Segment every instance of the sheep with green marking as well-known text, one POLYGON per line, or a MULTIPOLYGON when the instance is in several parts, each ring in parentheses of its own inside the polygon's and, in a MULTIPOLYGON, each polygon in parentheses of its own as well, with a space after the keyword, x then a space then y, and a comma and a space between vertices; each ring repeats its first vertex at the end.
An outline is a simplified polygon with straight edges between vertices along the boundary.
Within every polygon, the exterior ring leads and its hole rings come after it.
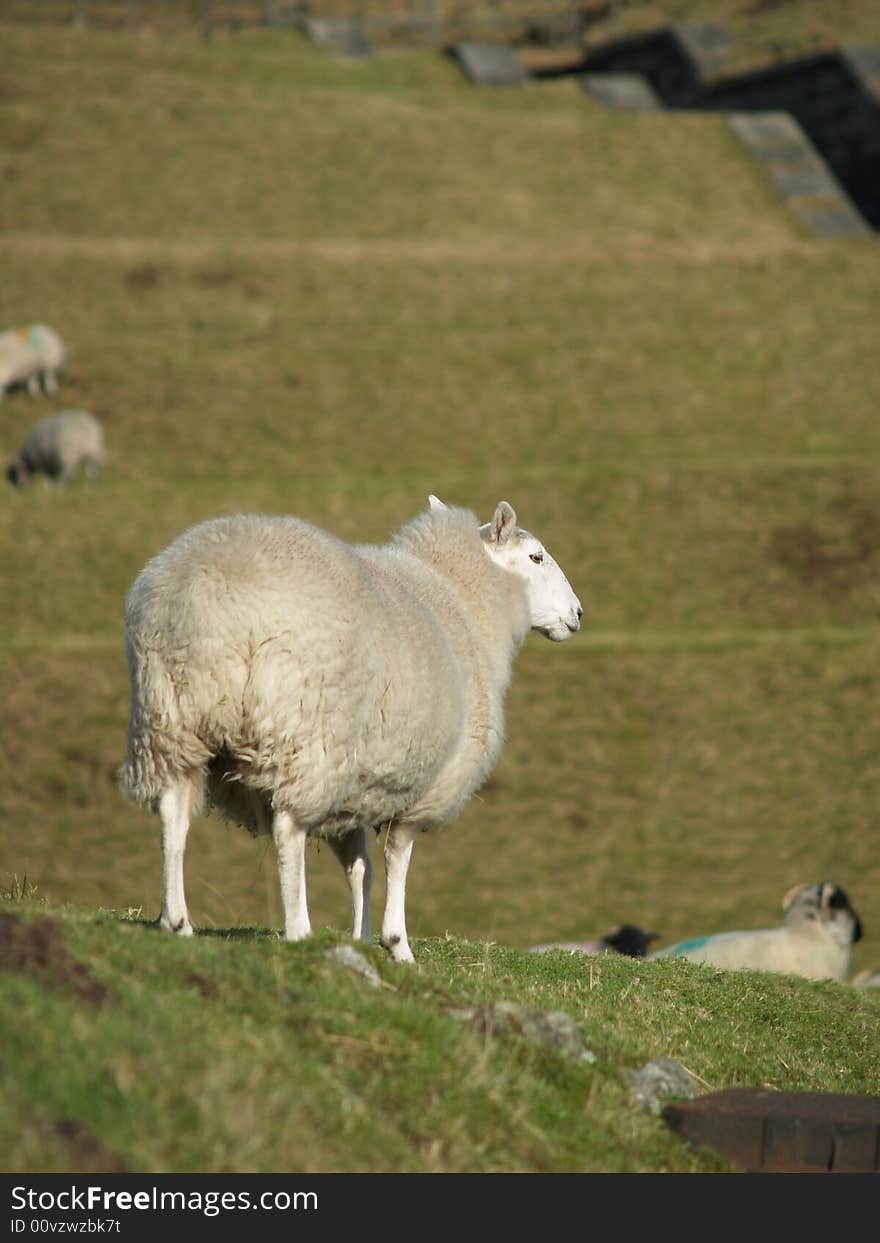
POLYGON ((37 323, 29 326, 0 332, 0 402, 6 391, 18 386, 25 386, 31 396, 37 396, 41 388, 50 395, 58 391, 57 375, 66 360, 66 348, 59 334, 48 325, 37 323))
POLYGON ((862 938, 862 927, 845 891, 830 881, 794 886, 783 898, 784 922, 778 928, 724 932, 693 938, 656 951, 649 958, 678 957, 723 968, 748 969, 783 972, 813 979, 845 980, 849 969, 851 946, 862 938))

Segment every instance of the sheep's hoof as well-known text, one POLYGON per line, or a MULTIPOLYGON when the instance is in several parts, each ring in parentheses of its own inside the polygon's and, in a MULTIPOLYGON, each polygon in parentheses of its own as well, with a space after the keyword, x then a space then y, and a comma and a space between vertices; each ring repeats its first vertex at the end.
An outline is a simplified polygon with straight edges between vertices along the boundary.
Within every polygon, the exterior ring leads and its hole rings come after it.
POLYGON ((381 938, 381 943, 386 950, 390 953, 392 960, 398 962, 413 963, 415 959, 406 940, 395 934, 386 938, 381 938))
POLYGON ((185 917, 173 922, 164 915, 159 919, 159 926, 163 929, 183 937, 189 937, 193 936, 193 928, 189 920, 185 917))

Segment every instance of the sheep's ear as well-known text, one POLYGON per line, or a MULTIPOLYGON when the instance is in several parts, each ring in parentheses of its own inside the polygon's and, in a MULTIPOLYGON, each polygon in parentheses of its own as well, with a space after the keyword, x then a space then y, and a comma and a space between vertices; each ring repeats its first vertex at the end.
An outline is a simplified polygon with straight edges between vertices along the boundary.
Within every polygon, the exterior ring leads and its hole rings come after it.
POLYGON ((811 887, 804 883, 793 887, 783 896, 782 905, 783 912, 787 911, 797 896, 811 887))
POLYGON ((516 515, 511 505, 505 501, 501 501, 496 508, 492 521, 488 525, 488 540, 500 547, 504 546, 516 529, 516 515))
POLYGON ((431 510, 445 510, 448 508, 439 498, 432 494, 428 496, 429 508, 431 510))
POLYGON ((821 913, 824 919, 828 919, 831 905, 831 899, 834 893, 837 892, 837 886, 829 882, 823 882, 820 887, 820 907, 821 913))

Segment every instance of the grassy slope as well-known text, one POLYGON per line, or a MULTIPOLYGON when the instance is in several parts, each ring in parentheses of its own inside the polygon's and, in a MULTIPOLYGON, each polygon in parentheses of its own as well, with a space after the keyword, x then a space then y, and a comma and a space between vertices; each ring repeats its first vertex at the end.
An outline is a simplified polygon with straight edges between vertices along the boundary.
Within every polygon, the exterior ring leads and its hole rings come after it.
POLYGON ((417 942, 418 968, 394 967, 380 950, 370 951, 386 985, 378 991, 323 956, 335 940, 327 932, 296 948, 248 932, 181 943, 138 924, 57 910, 68 950, 114 991, 100 1008, 20 974, 5 980, 2 1036, 14 1107, 0 1115, 0 1143, 13 1170, 272 1171, 712 1171, 726 1168, 717 1156, 691 1152, 630 1098, 624 1074, 661 1050, 678 1058, 710 1088, 736 1083, 874 1093, 880 1085, 875 1043, 879 998, 828 984, 688 969, 684 964, 605 959, 588 970, 565 955, 536 958, 500 947, 448 938, 417 942), (449 1010, 501 998, 570 1014, 598 1061, 591 1067, 513 1037, 488 1037, 466 1030, 449 1010))
MULTIPOLYGON (((484 513, 505 495, 558 556, 586 606, 587 631, 562 649, 531 639, 518 661, 509 702, 509 743, 495 776, 454 828, 416 846, 409 923, 417 938, 454 934, 513 945, 593 933, 620 919, 658 927, 667 939, 725 926, 767 926, 791 883, 828 877, 848 887, 868 929, 852 968, 875 965, 880 954, 880 877, 875 822, 880 766, 876 719, 879 501, 876 350, 879 260, 877 245, 814 243, 775 199, 718 117, 616 116, 586 102, 569 82, 498 93, 471 91, 442 59, 401 56, 349 65, 322 58, 294 37, 196 41, 0 28, 4 57, 0 321, 56 323, 72 346, 60 399, 103 417, 112 458, 100 485, 1 497, 0 537, 8 581, 0 630, 4 746, 0 759, 0 871, 29 876, 52 901, 157 911, 158 856, 152 819, 121 802, 112 780, 124 745, 127 685, 121 651, 122 598, 142 562, 188 523, 236 508, 298 513, 353 539, 381 539, 419 508, 428 490, 484 513)), ((187 872, 192 911, 202 926, 278 925, 272 851, 212 821, 195 826, 187 872)), ((309 892, 315 924, 344 927, 348 906, 335 862, 314 851, 309 892)), ((10 451, 51 403, 13 394, 0 410, 3 445, 10 451)), ((463 1141, 446 1168, 504 1166, 501 1149, 482 1158, 463 1141)), ((835 1086, 826 1071, 795 1073, 785 1086, 835 1086)), ((828 1013, 855 1008, 854 995, 827 987, 809 996, 839 998, 828 1013)), ((696 1070, 716 1086, 749 1078, 741 1072, 696 1070)), ((159 1149, 136 1160, 163 1169, 180 1158, 159 1149)), ((686 1008, 692 978, 683 966, 671 978, 686 1008)), ((645 1053, 676 1051, 661 1024, 645 1053)), ((780 1006, 776 983, 766 984, 768 1013, 780 1006)), ((210 940, 190 952, 222 953, 210 940)), ((20 1104, 36 1108, 39 1085, 20 1104)))

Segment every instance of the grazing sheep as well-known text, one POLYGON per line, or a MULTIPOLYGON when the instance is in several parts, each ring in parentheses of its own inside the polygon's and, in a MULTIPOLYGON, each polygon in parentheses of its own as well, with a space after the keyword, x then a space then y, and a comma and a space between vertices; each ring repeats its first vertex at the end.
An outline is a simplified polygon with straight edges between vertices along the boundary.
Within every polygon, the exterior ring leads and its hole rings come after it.
POLYGON ((544 943, 531 947, 529 952, 542 953, 554 950, 561 950, 584 954, 596 954, 613 953, 636 958, 646 957, 650 944, 659 938, 659 933, 647 932, 633 924, 617 925, 606 931, 600 939, 596 941, 544 943))
POLYGON ((278 859, 286 939, 298 940, 310 934, 305 877, 305 841, 310 834, 327 839, 347 875, 351 894, 353 936, 369 938, 367 828, 383 832, 387 888, 381 940, 396 961, 412 961, 405 923, 405 884, 414 835, 452 821, 492 769, 503 742, 503 705, 513 658, 531 627, 559 642, 578 630, 582 609, 560 568, 534 535, 518 527, 512 506, 499 502, 491 522, 481 527, 472 513, 430 498, 429 508, 382 546, 350 545, 301 520, 284 517, 230 515, 192 527, 146 565, 129 591, 126 608, 126 649, 132 687, 127 756, 119 773, 123 791, 161 817, 164 898, 159 925, 184 935, 192 935, 184 894, 183 858, 190 821, 208 803, 254 834, 272 834, 278 859))
POLYGON ((751 931, 735 931, 700 937, 675 944, 649 955, 653 959, 670 956, 683 957, 690 961, 728 968, 746 968, 790 973, 813 979, 845 980, 849 965, 851 945, 862 937, 861 924, 843 889, 829 881, 810 885, 799 885, 790 890, 783 899, 784 922, 780 928, 751 931))
POLYGON ((63 342, 55 330, 45 324, 33 324, 26 328, 14 329, 0 333, 0 401, 5 391, 18 385, 25 385, 32 397, 37 395, 41 385, 46 393, 54 394, 58 388, 56 377, 66 358, 66 350, 63 342))
POLYGON ((88 478, 94 479, 104 461, 104 442, 101 424, 91 413, 77 410, 68 410, 44 418, 35 424, 22 446, 7 468, 7 477, 17 488, 26 486, 34 474, 43 473, 47 478, 62 484, 68 483, 78 468, 82 465, 88 478))

